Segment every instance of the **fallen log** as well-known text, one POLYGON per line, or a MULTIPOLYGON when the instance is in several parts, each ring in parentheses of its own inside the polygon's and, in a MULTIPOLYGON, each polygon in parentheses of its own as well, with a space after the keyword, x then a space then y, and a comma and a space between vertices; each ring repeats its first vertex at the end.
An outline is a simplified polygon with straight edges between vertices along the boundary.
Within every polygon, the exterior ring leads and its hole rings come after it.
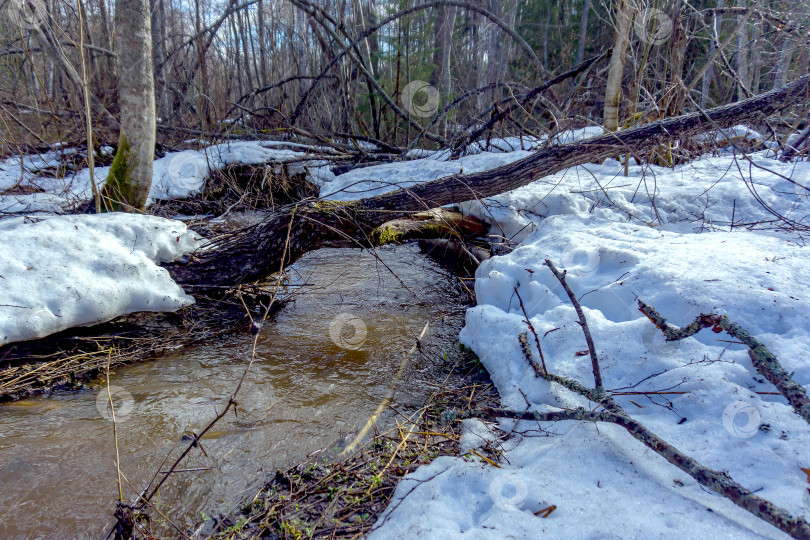
POLYGON ((396 243, 411 239, 438 238, 445 238, 456 236, 464 238, 481 237, 485 236, 489 230, 488 225, 472 216, 464 215, 458 211, 442 208, 436 208, 425 212, 421 212, 405 218, 396 219, 385 223, 373 230, 369 238, 375 246, 390 243, 396 243))
POLYGON ((491 256, 489 250, 457 240, 445 239, 420 239, 419 246, 421 251, 447 267, 453 269, 456 273, 467 276, 474 276, 475 271, 482 262, 491 256))
POLYGON ((807 99, 810 89, 810 76, 806 76, 786 86, 733 104, 645 124, 626 130, 572 143, 547 147, 523 159, 492 170, 469 174, 456 174, 409 188, 351 202, 315 201, 289 205, 272 214, 263 222, 233 235, 218 240, 185 261, 164 265, 180 285, 214 285, 235 284, 257 280, 278 269, 283 254, 288 265, 305 253, 320 247, 326 242, 348 241, 360 246, 370 246, 369 233, 384 223, 426 210, 473 199, 489 197, 521 187, 543 177, 577 165, 601 161, 622 154, 633 154, 668 142, 687 139, 699 133, 753 121, 784 110, 807 99))

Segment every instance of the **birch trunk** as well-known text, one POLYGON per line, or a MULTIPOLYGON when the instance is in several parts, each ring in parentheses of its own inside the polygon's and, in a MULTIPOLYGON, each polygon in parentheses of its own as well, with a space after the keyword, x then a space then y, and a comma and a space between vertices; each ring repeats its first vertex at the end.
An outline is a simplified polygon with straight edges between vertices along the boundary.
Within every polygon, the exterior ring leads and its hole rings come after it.
POLYGON ((118 72, 118 89, 120 112, 120 128, 118 149, 105 186, 105 195, 112 203, 113 208, 125 210, 142 209, 146 203, 151 184, 155 145, 155 97, 152 58, 150 0, 116 0, 115 13, 115 26, 118 72))

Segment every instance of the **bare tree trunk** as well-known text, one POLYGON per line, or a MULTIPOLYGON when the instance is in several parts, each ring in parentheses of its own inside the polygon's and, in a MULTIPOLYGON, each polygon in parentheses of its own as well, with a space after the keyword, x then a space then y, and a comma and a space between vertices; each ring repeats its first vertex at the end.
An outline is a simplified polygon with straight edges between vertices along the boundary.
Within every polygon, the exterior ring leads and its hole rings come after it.
POLYGON ((259 45, 259 83, 262 87, 266 85, 268 80, 267 75, 267 54, 266 50, 264 21, 265 17, 264 12, 264 4, 262 0, 259 0, 257 8, 257 30, 259 45))
POLYGON ((676 116, 681 114, 686 95, 683 90, 684 86, 682 78, 683 72, 685 53, 688 42, 686 31, 681 20, 681 1, 677 0, 674 5, 672 18, 673 24, 673 30, 670 38, 671 52, 669 60, 670 68, 669 88, 667 90, 669 97, 665 111, 667 116, 676 116))
MULTIPOLYGON (((703 75, 701 91, 701 107, 706 109, 708 101, 711 84, 714 75, 714 60, 716 48, 716 43, 712 36, 710 43, 707 58, 710 63, 703 75)), ((722 24, 722 14, 714 12, 712 22, 713 29, 712 35, 719 35, 722 24)), ((724 0, 718 0, 717 7, 724 8, 724 0)))
POLYGON ((575 63, 579 64, 583 62, 586 42, 588 19, 590 10, 591 10, 592 0, 585 0, 580 20, 580 24, 577 54, 575 63))
POLYGON ((450 63, 452 44, 452 40, 457 10, 457 6, 441 6, 436 8, 437 14, 435 33, 433 61, 434 69, 431 74, 430 83, 438 88, 445 96, 450 90, 451 79, 450 74, 450 63))
POLYGON ((547 2, 546 9, 546 16, 543 27, 543 63, 547 66, 549 62, 549 58, 548 54, 549 50, 548 41, 549 29, 551 17, 551 2, 547 2))
POLYGON ((160 105, 161 115, 165 118, 172 114, 172 103, 168 89, 169 62, 169 58, 167 54, 168 47, 167 32, 167 22, 165 4, 167 0, 158 0, 160 28, 160 39, 162 55, 160 56, 161 64, 159 72, 162 80, 161 85, 161 96, 160 105))
POLYGON ((792 41, 791 36, 785 36, 782 46, 776 72, 774 79, 774 88, 784 85, 786 81, 786 76, 793 56, 792 41))
POLYGON ((165 44, 163 38, 165 34, 162 29, 163 22, 162 19, 164 12, 162 5, 163 0, 150 0, 151 22, 151 29, 153 48, 153 63, 156 68, 156 88, 158 112, 158 116, 165 118, 167 114, 165 106, 166 87, 166 63, 165 44))
POLYGON ((762 61, 762 50, 766 43, 758 43, 762 36, 762 21, 756 21, 753 26, 752 31, 752 48, 750 61, 749 76, 750 83, 749 90, 752 94, 758 94, 760 86, 762 70, 761 59, 762 61))
POLYGON ((144 208, 151 186, 155 144, 155 98, 152 59, 150 0, 116 0, 115 20, 116 24, 116 46, 118 57, 118 88, 120 111, 120 130, 118 148, 105 188, 105 194, 118 208, 127 210, 144 208))
MULTIPOLYGON (((748 55, 748 25, 741 15, 738 19, 739 28, 737 35, 737 49, 735 57, 736 61, 735 69, 739 79, 737 82, 737 99, 742 99, 747 96, 750 89, 750 81, 748 55)), ((737 7, 746 7, 746 0, 737 0, 737 7)))
MULTIPOLYGON (((112 32, 110 26, 106 0, 98 0, 99 14, 101 30, 101 39, 100 43, 102 47, 112 50, 113 46, 111 35, 112 32)), ((105 55, 101 62, 102 66, 102 80, 106 79, 106 76, 112 78, 114 71, 114 61, 109 57, 105 55)))
MULTIPOLYGON (((295 53, 295 65, 299 76, 309 76, 309 67, 307 45, 306 41, 307 31, 307 15, 300 10, 294 9, 292 13, 295 31, 292 37, 293 40, 291 44, 295 53)), ((308 91, 311 81, 302 78, 299 82, 300 92, 302 96, 308 91)))
MULTIPOLYGON (((210 124, 210 106, 207 98, 208 92, 208 82, 206 56, 210 42, 206 43, 202 31, 202 16, 200 4, 201 0, 195 0, 194 6, 195 12, 195 29, 197 33, 196 46, 197 44, 197 66, 199 70, 198 109, 198 113, 200 124, 200 128, 202 132, 206 132, 210 124)), ((193 79, 196 69, 193 69, 189 76, 189 82, 193 79)))
POLYGON ((627 0, 618 0, 616 16, 616 34, 609 67, 606 86, 604 110, 604 128, 610 131, 616 131, 618 127, 619 110, 621 99, 621 84, 623 76, 633 11, 627 0))

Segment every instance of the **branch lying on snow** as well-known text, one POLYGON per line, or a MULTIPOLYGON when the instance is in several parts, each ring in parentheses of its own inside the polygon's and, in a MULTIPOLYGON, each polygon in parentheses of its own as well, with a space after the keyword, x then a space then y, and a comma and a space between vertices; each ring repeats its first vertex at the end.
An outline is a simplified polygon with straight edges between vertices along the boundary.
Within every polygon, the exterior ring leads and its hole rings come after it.
POLYGON ((536 376, 544 379, 550 382, 555 382, 575 393, 579 394, 595 403, 604 404, 605 399, 605 395, 588 388, 575 380, 560 376, 547 371, 543 371, 534 359, 528 344, 527 334, 524 332, 519 335, 519 340, 523 354, 535 371, 536 376))
POLYGON ((690 324, 684 328, 680 328, 669 325, 666 321, 655 309, 639 299, 639 310, 647 316, 664 334, 667 341, 678 341, 694 335, 702 329, 709 328, 716 332, 724 331, 741 342, 749 348, 749 355, 757 372, 774 385, 799 415, 810 424, 810 400, 803 386, 794 381, 789 374, 782 367, 775 355, 747 331, 724 316, 713 314, 701 314, 690 324))
MULTIPOLYGON (((728 473, 708 468, 659 437, 631 416, 609 396, 602 391, 590 389, 573 379, 553 374, 540 368, 533 356, 525 332, 520 334, 519 339, 523 353, 538 376, 561 385, 569 390, 601 405, 605 411, 591 411, 582 407, 546 412, 499 409, 485 409, 464 413, 459 417, 482 417, 490 419, 504 418, 545 422, 574 420, 611 423, 622 427, 634 438, 693 478, 700 484, 723 496, 738 506, 795 538, 810 538, 810 524, 755 494, 732 479, 728 473)), ((776 360, 763 346, 746 332, 726 319, 718 316, 702 316, 686 329, 681 330, 672 328, 651 308, 640 302, 644 311, 669 336, 678 339, 692 335, 702 328, 722 325, 730 333, 756 350, 764 350, 768 359, 776 360)), ((583 311, 575 295, 565 280, 565 272, 559 272, 549 259, 544 262, 561 283, 576 310, 591 353, 595 379, 600 383, 601 378, 598 360, 583 311)))
POLYGON ((594 342, 581 306, 576 296, 568 284, 566 278, 566 271, 560 272, 549 259, 545 259, 544 263, 556 277, 562 286, 569 298, 577 313, 582 330, 585 337, 592 363, 592 369, 597 393, 603 394, 604 391, 598 358, 596 354, 594 342))
POLYGON ((682 452, 653 433, 639 422, 633 419, 623 412, 607 411, 592 412, 584 408, 548 412, 518 411, 503 409, 488 409, 472 411, 462 416, 476 416, 491 419, 503 418, 544 422, 575 420, 612 423, 621 426, 633 437, 690 476, 702 485, 721 495, 737 505, 795 538, 810 539, 810 525, 801 518, 793 516, 789 512, 758 496, 732 479, 726 472, 710 469, 682 452))

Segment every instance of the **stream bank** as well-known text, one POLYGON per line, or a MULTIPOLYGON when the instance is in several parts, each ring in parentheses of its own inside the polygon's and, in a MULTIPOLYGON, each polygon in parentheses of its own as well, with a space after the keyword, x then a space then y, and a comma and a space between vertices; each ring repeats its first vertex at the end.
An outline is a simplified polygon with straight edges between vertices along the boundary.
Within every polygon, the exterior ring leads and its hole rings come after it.
MULTIPOLYGON (((241 392, 236 416, 230 414, 212 429, 161 490, 154 503, 168 519, 153 519, 154 533, 175 535, 168 520, 189 531, 205 517, 231 511, 248 495, 274 477, 276 470, 287 468, 331 441, 350 440, 387 394, 402 351, 408 350, 427 321, 431 327, 396 387, 393 399, 378 425, 390 427, 394 415, 416 412, 446 374, 445 353, 452 355, 467 307, 461 302, 456 277, 436 266, 412 244, 379 248, 375 253, 330 248, 310 253, 289 269, 291 279, 301 290, 267 322, 259 337, 258 357, 241 392)), ((101 379, 78 391, 56 391, 48 397, 34 396, 0 406, 0 482, 5 486, 0 498, 0 537, 11 538, 34 535, 68 537, 103 536, 110 528, 116 495, 112 424, 106 419, 101 379)), ((156 360, 115 368, 110 385, 116 388, 119 441, 125 498, 131 499, 176 456, 183 442, 221 410, 246 364, 253 336, 242 328, 156 360)))

